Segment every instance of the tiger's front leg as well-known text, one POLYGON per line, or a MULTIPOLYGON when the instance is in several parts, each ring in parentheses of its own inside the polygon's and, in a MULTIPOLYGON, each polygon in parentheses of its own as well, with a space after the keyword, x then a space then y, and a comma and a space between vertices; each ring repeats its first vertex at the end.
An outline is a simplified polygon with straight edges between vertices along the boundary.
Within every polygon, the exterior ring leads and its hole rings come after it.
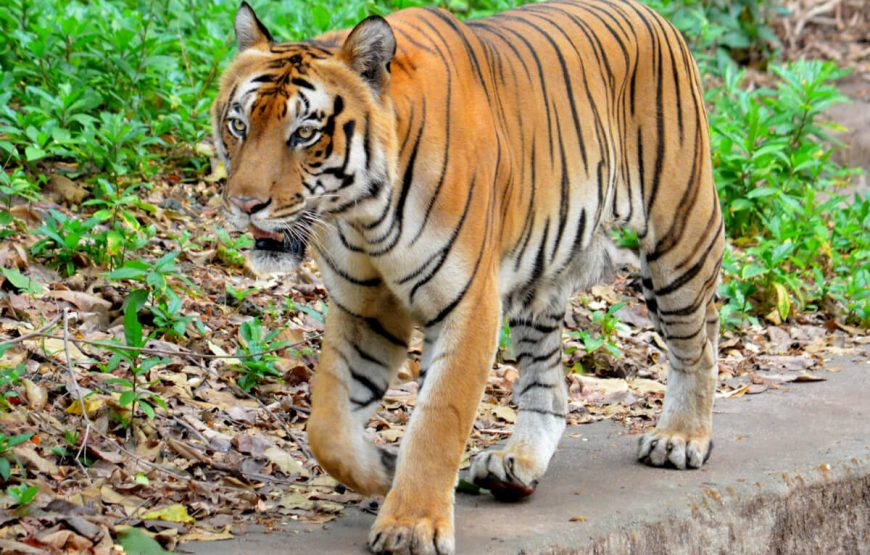
POLYGON ((436 336, 431 363, 400 449, 393 485, 369 534, 369 548, 376 553, 451 554, 455 553, 453 507, 455 482, 464 449, 486 381, 496 348, 500 303, 491 279, 478 281, 477 294, 470 290, 464 300, 442 321, 426 327, 426 337, 436 336))
POLYGON ((391 298, 379 302, 379 309, 366 316, 352 314, 333 303, 328 315, 321 356, 312 384, 312 411, 307 427, 310 446, 319 463, 333 477, 357 491, 366 494, 386 494, 390 487, 395 466, 395 453, 370 442, 365 436, 365 426, 407 355, 407 343, 412 327, 410 320, 391 298))

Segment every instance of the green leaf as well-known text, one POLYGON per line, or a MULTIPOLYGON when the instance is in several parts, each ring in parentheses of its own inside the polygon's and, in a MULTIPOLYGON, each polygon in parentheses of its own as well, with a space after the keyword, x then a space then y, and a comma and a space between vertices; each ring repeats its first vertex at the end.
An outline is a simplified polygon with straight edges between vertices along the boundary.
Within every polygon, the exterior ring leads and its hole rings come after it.
POLYGON ((97 219, 102 222, 108 220, 113 217, 112 211, 106 209, 102 209, 95 212, 92 217, 97 219))
POLYGON ((26 160, 29 162, 35 161, 46 157, 48 153, 44 150, 40 148, 35 145, 31 144, 25 148, 25 152, 26 160))
POLYGON ((144 412, 149 419, 155 419, 155 412, 153 407, 148 403, 144 401, 140 401, 139 405, 140 409, 144 412))
POLYGON ((27 276, 26 276, 16 269, 12 268, 2 268, 2 271, 6 278, 11 284, 25 293, 33 295, 41 295, 45 288, 39 283, 27 276))
POLYGON ((126 345, 133 347, 140 347, 144 345, 142 334, 142 326, 138 318, 138 308, 134 302, 128 302, 124 312, 124 330, 126 345))
POLYGON ((159 364, 169 364, 172 360, 165 358, 153 357, 149 357, 142 362, 140 366, 143 371, 149 371, 155 366, 159 364))
POLYGON ((112 230, 106 233, 107 242, 106 251, 109 256, 116 256, 122 253, 124 249, 124 236, 119 230, 112 230))
POLYGON ((460 478, 457 483, 456 488, 455 488, 457 492, 464 493, 472 495, 480 495, 480 487, 464 479, 460 478))
POLYGON ((0 457, 0 477, 2 477, 3 481, 7 481, 11 474, 11 466, 9 460, 4 457, 0 457))
POLYGON ((120 385, 126 388, 131 389, 133 386, 132 382, 126 379, 122 378, 113 378, 105 380, 106 385, 120 385))
POLYGON ((108 279, 113 280, 122 280, 127 279, 132 280, 136 280, 146 275, 148 271, 139 268, 129 267, 125 265, 124 267, 115 270, 107 274, 108 279))
POLYGON ((740 273, 741 278, 746 280, 766 274, 768 271, 767 269, 757 264, 753 263, 743 267, 740 273))
POLYGON ((134 528, 130 528, 122 532, 118 540, 127 555, 172 555, 171 552, 165 551, 158 542, 151 538, 141 530, 134 528))
POLYGON ((132 391, 125 391, 120 394, 119 400, 119 405, 124 406, 130 405, 134 402, 136 398, 136 394, 132 391))

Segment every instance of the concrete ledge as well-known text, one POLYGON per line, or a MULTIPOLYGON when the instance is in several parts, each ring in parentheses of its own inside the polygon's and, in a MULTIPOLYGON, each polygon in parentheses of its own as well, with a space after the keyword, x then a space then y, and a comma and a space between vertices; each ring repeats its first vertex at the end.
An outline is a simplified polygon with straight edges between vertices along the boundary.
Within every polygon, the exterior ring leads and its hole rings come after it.
MULTIPOLYGON (((714 436, 716 447, 710 462, 698 471, 681 471, 649 468, 633 461, 637 438, 622 427, 608 422, 569 428, 548 472, 531 499, 515 504, 502 504, 487 496, 457 495, 457 553, 553 554, 596 553, 680 554, 716 553, 870 553, 870 365, 837 358, 827 364, 840 372, 825 373, 826 383, 792 383, 781 390, 717 401, 714 436)), ((292 524, 282 533, 251 533, 228 542, 185 544, 179 551, 212 555, 236 553, 336 553, 365 553, 365 536, 375 516, 354 510, 338 520, 322 526, 292 524)))

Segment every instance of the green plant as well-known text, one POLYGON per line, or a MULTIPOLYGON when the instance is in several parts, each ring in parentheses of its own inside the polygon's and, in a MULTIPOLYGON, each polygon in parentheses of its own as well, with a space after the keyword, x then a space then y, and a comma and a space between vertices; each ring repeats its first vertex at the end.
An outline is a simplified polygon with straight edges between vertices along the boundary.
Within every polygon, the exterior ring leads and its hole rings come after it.
MULTIPOLYGON (((7 410, 11 408, 13 402, 16 402, 18 398, 18 392, 12 387, 20 383, 20 379, 26 369, 24 363, 20 363, 14 367, 0 367, 0 392, 2 392, 2 397, 0 397, 0 409, 7 410)), ((3 349, 0 349, 0 356, 2 356, 3 349)), ((0 448, 2 448, 2 440, 0 440, 0 448)))
MULTIPOLYGON (((588 330, 567 330, 568 335, 582 343, 584 354, 583 359, 589 359, 598 353, 605 353, 618 359, 622 356, 614 337, 619 330, 625 331, 625 327, 615 314, 626 305, 623 301, 612 305, 606 311, 596 310, 591 313, 591 324, 596 328, 598 333, 594 334, 588 330)), ((583 372, 583 364, 582 360, 575 365, 574 372, 583 372)), ((577 349, 573 347, 567 347, 564 352, 570 355, 575 353, 577 349)))
POLYGON ((499 331, 498 346, 501 351, 511 352, 512 347, 511 332, 509 323, 505 321, 499 331))
POLYGON ((786 10, 775 0, 648 0, 646 3, 664 15, 684 36, 697 57, 703 62, 712 58, 711 53, 718 51, 740 63, 764 66, 780 46, 780 42, 772 27, 775 17, 786 14, 786 10))
POLYGON ((183 314, 183 301, 171 284, 179 280, 192 289, 196 289, 190 280, 178 273, 177 262, 178 252, 170 252, 153 262, 147 262, 143 260, 129 260, 121 267, 107 274, 110 280, 126 280, 138 283, 144 288, 135 290, 131 295, 145 294, 156 331, 177 338, 185 336, 189 324, 198 321, 195 316, 183 314))
POLYGON ((73 217, 69 217, 58 211, 52 210, 47 216, 44 222, 35 230, 35 234, 45 236, 31 247, 31 253, 35 256, 49 256, 48 265, 55 267, 64 275, 68 277, 74 274, 77 268, 92 262, 102 262, 106 251, 105 236, 94 235, 90 232, 100 223, 98 218, 93 217, 83 220, 73 217))
POLYGON ((798 61, 785 66, 775 66, 770 69, 780 78, 775 89, 750 90, 741 86, 745 74, 728 63, 722 70, 723 86, 711 90, 709 94, 715 108, 712 113, 714 165, 720 197, 725 208, 726 223, 731 234, 739 237, 754 233, 763 228, 766 219, 779 212, 780 207, 792 210, 798 209, 807 189, 826 190, 845 182, 851 172, 840 167, 830 160, 830 150, 823 145, 832 140, 827 131, 831 126, 821 118, 825 109, 845 99, 833 83, 846 73, 830 62, 798 61))
POLYGON ((225 229, 221 227, 215 227, 214 230, 218 243, 217 254, 218 259, 223 263, 230 266, 244 266, 245 262, 245 257, 240 251, 253 247, 254 243, 253 239, 247 234, 241 234, 234 237, 225 229))
POLYGON ((141 410, 149 419, 153 419, 155 415, 154 405, 167 409, 165 400, 157 394, 148 389, 154 382, 141 381, 142 376, 159 364, 169 363, 169 359, 152 356, 142 356, 141 350, 151 338, 143 334, 143 328, 138 316, 147 299, 148 291, 138 290, 128 296, 124 309, 124 343, 116 347, 105 347, 114 354, 105 370, 114 371, 124 361, 128 367, 129 378, 114 378, 106 382, 122 386, 118 403, 123 407, 130 406, 129 426, 135 427, 137 410, 141 410))
POLYGON ((241 324, 238 334, 240 346, 236 351, 236 355, 241 357, 239 365, 244 374, 238 379, 238 385, 245 391, 249 391, 265 377, 278 377, 282 374, 275 364, 281 358, 274 352, 289 345, 288 341, 278 341, 277 338, 282 330, 265 331, 258 319, 252 319, 241 324))
POLYGON ((19 270, 12 268, 0 268, 0 270, 8 282, 22 292, 34 295, 38 295, 42 293, 44 289, 40 283, 23 274, 19 270))
POLYGON ((227 297, 232 297, 235 302, 235 306, 237 306, 244 302, 247 298, 249 296, 258 290, 255 288, 250 288, 240 289, 236 288, 229 284, 225 284, 225 289, 227 297))
POLYGON ((96 198, 85 201, 82 205, 99 208, 92 216, 109 227, 105 233, 106 254, 113 267, 122 264, 127 253, 144 248, 156 232, 154 225, 143 227, 132 209, 137 209, 153 215, 158 209, 153 205, 144 201, 137 194, 137 190, 144 184, 136 184, 120 189, 107 179, 97 178, 96 198))
POLYGON ((63 438, 65 445, 59 445, 52 447, 51 452, 62 459, 69 456, 71 451, 75 451, 78 446, 79 434, 77 430, 71 429, 69 430, 64 430, 63 434, 63 438))
POLYGON ((35 202, 41 199, 40 190, 38 181, 29 177, 21 168, 15 168, 10 175, 4 171, 0 171, 0 194, 5 195, 5 203, 7 207, 11 206, 13 198, 18 197, 29 202, 35 202))
POLYGON ((21 484, 19 485, 13 485, 6 488, 6 494, 11 500, 13 506, 21 507, 25 507, 31 503, 35 498, 39 491, 38 487, 26 484, 21 484))
POLYGON ((33 434, 29 433, 8 436, 4 433, 0 432, 0 475, 4 482, 8 480, 11 474, 11 464, 10 459, 13 455, 10 450, 15 446, 25 442, 31 438, 33 434))
POLYGON ((843 168, 830 159, 828 127, 822 112, 834 103, 845 101, 833 82, 845 73, 829 63, 803 61, 770 68, 778 78, 774 88, 751 91, 740 86, 745 75, 728 63, 722 70, 723 86, 709 92, 715 108, 711 114, 714 166, 728 234, 739 248, 727 256, 724 267, 725 282, 718 291, 726 299, 721 318, 726 327, 741 324, 749 310, 763 315, 776 323, 803 309, 826 310, 843 313, 850 320, 865 321, 867 298, 861 289, 868 272, 866 257, 861 255, 870 245, 867 229, 853 221, 864 222, 865 198, 849 203, 836 192, 854 171, 843 168), (847 221, 841 215, 844 205, 850 206, 847 221))

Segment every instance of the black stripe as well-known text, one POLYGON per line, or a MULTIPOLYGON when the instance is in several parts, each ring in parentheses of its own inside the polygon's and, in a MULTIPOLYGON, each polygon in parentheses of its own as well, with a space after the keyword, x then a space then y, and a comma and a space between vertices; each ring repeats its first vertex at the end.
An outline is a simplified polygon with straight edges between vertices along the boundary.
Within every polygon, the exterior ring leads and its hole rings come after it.
POLYGON ((549 410, 527 407, 520 407, 517 412, 532 412, 537 414, 559 418, 563 419, 567 417, 567 414, 557 412, 549 410))
POLYGON ((524 327, 533 329, 541 333, 547 334, 561 329, 561 324, 553 325, 548 325, 530 320, 528 319, 514 318, 509 320, 509 327, 524 327))
POLYGON ((386 364, 372 355, 363 350, 358 346, 354 343, 353 347, 357 354, 361 359, 379 366, 386 368, 386 364))
POLYGON ((561 354, 561 344, 547 353, 542 355, 534 356, 534 352, 522 352, 517 355, 516 359, 519 364, 524 358, 531 357, 531 363, 533 364, 539 362, 543 362, 548 360, 552 358, 557 354, 561 354))
POLYGON ((533 381, 523 387, 520 391, 518 395, 521 397, 531 390, 534 389, 547 389, 552 390, 558 388, 560 384, 541 383, 543 382, 533 381))
POLYGON ((709 254, 718 242, 716 240, 721 232, 723 224, 721 219, 719 226, 713 239, 695 264, 689 269, 681 275, 663 287, 655 291, 656 297, 666 295, 674 292, 692 280, 701 270, 708 261, 709 254))
POLYGON ((292 77, 290 83, 298 87, 307 89, 311 90, 315 90, 315 87, 309 82, 299 77, 292 77))
POLYGON ((335 263, 328 254, 323 251, 314 243, 313 247, 319 255, 320 261, 325 262, 329 269, 337 275, 352 284, 364 287, 374 287, 379 286, 382 282, 381 277, 363 278, 357 278, 349 274, 343 270, 337 267, 335 263))
POLYGON ((364 322, 371 331, 394 345, 407 348, 407 343, 386 330, 381 322, 375 318, 370 317, 364 318, 364 322))

